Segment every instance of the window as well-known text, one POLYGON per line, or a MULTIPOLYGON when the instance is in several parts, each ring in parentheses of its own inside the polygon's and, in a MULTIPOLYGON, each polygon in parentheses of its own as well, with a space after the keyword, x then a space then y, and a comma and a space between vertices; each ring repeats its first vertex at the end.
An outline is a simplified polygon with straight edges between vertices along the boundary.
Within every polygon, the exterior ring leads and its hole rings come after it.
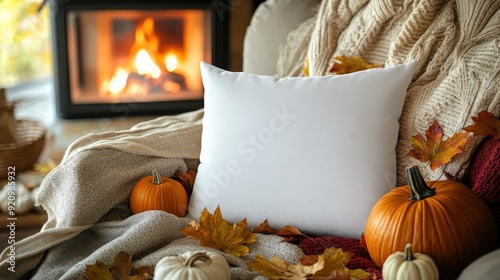
POLYGON ((0 24, 1 28, 0 53, 0 87, 10 87, 28 81, 51 77, 52 75, 52 64, 50 34, 50 26, 49 5, 45 5, 39 12, 43 0, 0 0, 0 24))

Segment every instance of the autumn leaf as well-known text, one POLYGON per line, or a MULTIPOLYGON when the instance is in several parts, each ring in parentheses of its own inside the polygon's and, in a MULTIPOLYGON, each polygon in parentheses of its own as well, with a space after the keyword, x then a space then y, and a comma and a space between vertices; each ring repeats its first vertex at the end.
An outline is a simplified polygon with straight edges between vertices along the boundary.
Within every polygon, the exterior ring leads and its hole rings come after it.
POLYGON ((258 227, 252 230, 253 233, 269 234, 273 234, 276 233, 276 230, 269 226, 268 220, 266 219, 265 221, 261 223, 258 227))
POLYGON ((285 242, 292 242, 303 237, 307 238, 311 238, 299 231, 296 227, 292 226, 286 226, 284 227, 279 229, 273 234, 283 237, 285 242))
POLYGON ((360 238, 360 242, 359 245, 363 247, 366 251, 368 251, 366 243, 366 240, 363 232, 360 238))
POLYGON ((129 276, 131 272, 133 267, 131 262, 132 258, 130 255, 122 251, 114 258, 113 266, 110 270, 113 275, 116 279, 125 279, 129 276))
POLYGON ((189 237, 192 237, 200 241, 200 245, 210 247, 227 253, 237 257, 248 255, 249 249, 246 245, 256 241, 254 233, 246 229, 247 225, 246 219, 244 219, 237 224, 231 224, 223 219, 221 211, 218 206, 213 215, 205 208, 201 214, 199 222, 193 222, 181 230, 183 234, 189 237))
POLYGON ((297 265, 291 264, 273 255, 269 260, 261 255, 256 255, 254 259, 247 263, 248 266, 251 271, 256 271, 262 276, 266 277, 273 280, 286 279, 303 279, 307 276, 305 272, 300 272, 297 265))
POLYGON ((185 189, 188 196, 189 197, 191 196, 197 172, 193 170, 187 170, 186 172, 180 171, 175 172, 171 179, 173 179, 179 182, 184 188, 185 189))
POLYGON ((326 277, 330 275, 335 271, 342 270, 347 263, 352 254, 350 254, 345 252, 341 249, 336 248, 332 248, 334 247, 325 249, 324 253, 318 257, 318 262, 324 261, 324 266, 321 270, 314 273, 314 277, 326 277))
MULTIPOLYGON (((352 280, 351 275, 349 271, 350 270, 345 267, 341 268, 343 269, 338 270, 334 270, 330 275, 323 279, 334 280, 352 280)), ((361 278, 356 278, 352 277, 355 279, 359 279, 361 278)))
POLYGON ((153 278, 154 274, 154 271, 155 267, 153 266, 143 266, 145 267, 141 267, 132 270, 132 275, 134 275, 132 279, 129 280, 140 280, 144 279, 144 280, 153 278))
POLYGON ((290 263, 274 256, 269 259, 267 259, 260 255, 257 255, 254 260, 247 263, 249 270, 256 271, 261 275, 271 279, 329 279, 333 280, 344 279, 366 279, 371 274, 361 269, 350 270, 345 267, 351 255, 344 252, 340 249, 334 248, 327 248, 322 255, 316 256, 306 256, 301 259, 299 263, 295 264, 290 263))
POLYGON ((464 127, 464 131, 470 132, 476 135, 481 135, 486 136, 491 135, 493 138, 498 139, 500 138, 500 119, 496 118, 492 113, 485 111, 481 111, 483 112, 479 112, 477 117, 471 117, 475 124, 464 127))
POLYGON ((109 268, 101 261, 97 260, 95 264, 86 266, 85 275, 82 279, 91 280, 147 280, 152 278, 154 274, 154 267, 141 267, 137 269, 133 269, 132 260, 132 256, 122 251, 114 258, 113 264, 111 268, 109 268))
POLYGON ((288 225, 284 227, 277 230, 271 227, 270 226, 267 219, 265 221, 261 223, 258 227, 252 230, 253 233, 270 234, 279 236, 283 237, 283 242, 293 242, 300 239, 304 237, 307 238, 311 238, 301 232, 296 227, 288 225))
POLYGON ((93 265, 87 265, 86 267, 85 274, 85 278, 83 279, 94 280, 113 280, 113 275, 105 264, 99 261, 95 261, 97 262, 93 265))
POLYGON ((419 133, 416 135, 411 137, 411 143, 413 148, 406 154, 413 157, 422 162, 430 162, 430 168, 433 170, 451 161, 452 157, 462 152, 459 148, 466 143, 467 136, 467 132, 456 133, 447 139, 443 140, 444 133, 438 121, 436 119, 425 132, 427 138, 425 138, 419 133))
POLYGON ((383 66, 379 64, 373 64, 369 63, 361 57, 357 56, 338 56, 334 58, 334 63, 332 67, 329 72, 338 75, 351 73, 355 72, 375 68, 379 68, 383 66))

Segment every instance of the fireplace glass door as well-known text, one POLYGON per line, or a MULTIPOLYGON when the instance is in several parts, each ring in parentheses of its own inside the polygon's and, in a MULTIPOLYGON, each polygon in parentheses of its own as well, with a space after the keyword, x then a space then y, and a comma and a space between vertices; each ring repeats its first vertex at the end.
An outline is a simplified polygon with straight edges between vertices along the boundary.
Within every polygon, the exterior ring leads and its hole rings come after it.
POLYGON ((203 107, 203 88, 199 66, 200 60, 224 67, 221 59, 214 59, 215 55, 225 48, 220 35, 213 34, 217 31, 224 31, 220 27, 222 19, 216 20, 210 4, 205 7, 180 7, 178 3, 175 7, 161 9, 145 3, 137 8, 122 8, 118 1, 115 7, 110 7, 108 1, 105 7, 100 8, 98 4, 91 8, 87 6, 72 8, 71 4, 79 1, 68 1, 66 5, 59 1, 58 18, 54 21, 55 31, 56 79, 60 79, 56 86, 60 116, 67 118, 96 116, 97 117, 128 114, 164 114, 181 112, 203 107))

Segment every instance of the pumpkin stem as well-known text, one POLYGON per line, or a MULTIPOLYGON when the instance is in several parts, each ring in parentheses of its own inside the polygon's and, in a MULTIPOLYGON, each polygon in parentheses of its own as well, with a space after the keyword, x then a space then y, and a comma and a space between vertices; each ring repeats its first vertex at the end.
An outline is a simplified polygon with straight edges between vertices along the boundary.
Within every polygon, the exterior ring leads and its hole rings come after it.
POLYGON ((163 184, 162 179, 160 175, 156 170, 152 170, 153 178, 153 184, 158 185, 163 184))
POLYGON ((409 243, 405 245, 404 260, 405 261, 413 261, 415 258, 412 251, 411 244, 409 243))
POLYGON ((421 200, 434 195, 435 193, 435 189, 429 187, 426 183, 419 170, 417 166, 411 166, 406 169, 406 173, 408 180, 409 186, 411 193, 410 200, 421 200))
POLYGON ((195 267, 195 262, 199 260, 200 260, 208 264, 211 264, 212 260, 208 254, 204 252, 198 252, 194 254, 183 263, 183 265, 188 267, 190 268, 195 267))

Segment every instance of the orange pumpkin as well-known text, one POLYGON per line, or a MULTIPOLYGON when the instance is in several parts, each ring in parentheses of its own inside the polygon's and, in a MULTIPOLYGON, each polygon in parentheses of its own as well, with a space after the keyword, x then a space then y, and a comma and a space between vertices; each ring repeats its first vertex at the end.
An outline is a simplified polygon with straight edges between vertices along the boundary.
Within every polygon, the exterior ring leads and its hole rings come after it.
POLYGON ((411 243, 414 251, 428 255, 435 261, 441 276, 451 279, 458 275, 465 267, 477 258, 495 248, 496 228, 492 215, 484 201, 480 198, 468 187, 458 182, 449 180, 443 181, 425 182, 417 167, 413 166, 406 170, 409 186, 397 187, 382 197, 375 205, 368 219, 364 233, 367 249, 374 262, 381 268, 387 257, 404 247, 406 243, 411 243))
POLYGON ((130 208, 133 214, 151 210, 162 210, 180 217, 182 217, 186 215, 188 199, 185 189, 180 183, 172 179, 166 177, 160 176, 156 170, 152 170, 152 176, 147 176, 141 179, 134 187, 130 195, 130 208))

